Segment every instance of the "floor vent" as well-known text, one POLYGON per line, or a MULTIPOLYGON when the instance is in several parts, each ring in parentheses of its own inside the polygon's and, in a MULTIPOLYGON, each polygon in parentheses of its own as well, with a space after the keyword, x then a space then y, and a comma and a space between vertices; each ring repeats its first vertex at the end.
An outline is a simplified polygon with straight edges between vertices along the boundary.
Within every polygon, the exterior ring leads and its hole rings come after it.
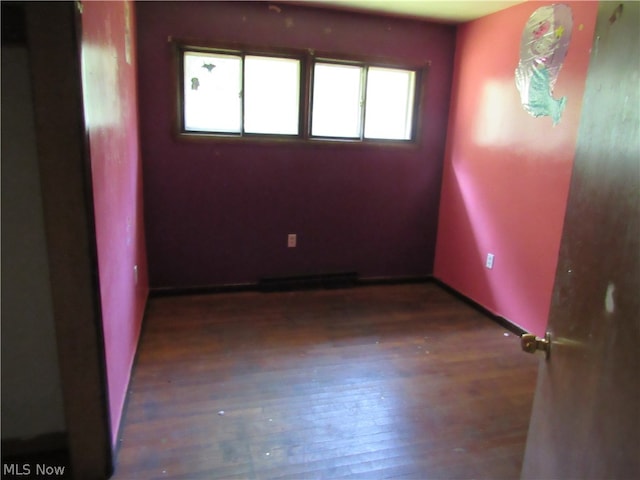
POLYGON ((260 279, 258 286, 259 290, 265 292, 296 290, 344 288, 354 286, 358 280, 358 275, 354 272, 342 272, 338 273, 333 273, 283 277, 268 277, 260 279))

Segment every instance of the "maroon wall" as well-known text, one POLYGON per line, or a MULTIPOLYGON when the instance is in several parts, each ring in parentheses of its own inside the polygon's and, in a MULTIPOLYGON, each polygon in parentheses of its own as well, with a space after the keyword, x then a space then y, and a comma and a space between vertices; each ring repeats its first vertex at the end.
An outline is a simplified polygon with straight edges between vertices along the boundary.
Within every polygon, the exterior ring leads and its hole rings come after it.
POLYGON ((455 42, 455 27, 289 5, 271 6, 265 2, 141 2, 137 4, 139 63, 139 92, 146 220, 151 287, 182 287, 256 282, 260 277, 350 271, 355 271, 364 277, 400 277, 432 274, 440 187, 455 42), (238 42, 254 46, 301 48, 347 54, 389 57, 411 63, 433 63, 425 80, 418 145, 412 147, 306 142, 264 144, 214 141, 188 142, 174 136, 175 98, 175 74, 170 38, 211 42, 238 42), (298 233, 298 247, 290 250, 286 247, 287 233, 298 233))
POLYGON ((134 4, 130 2, 85 2, 82 15, 82 65, 85 118, 89 139, 101 301, 111 420, 112 441, 115 442, 136 350, 149 287, 148 282, 142 202, 141 164, 139 151, 134 18, 134 4))

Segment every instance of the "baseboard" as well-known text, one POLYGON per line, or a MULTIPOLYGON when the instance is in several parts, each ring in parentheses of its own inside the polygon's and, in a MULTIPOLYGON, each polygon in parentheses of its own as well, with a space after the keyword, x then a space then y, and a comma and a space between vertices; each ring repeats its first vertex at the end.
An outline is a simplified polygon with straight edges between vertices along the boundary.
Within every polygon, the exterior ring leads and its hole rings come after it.
POLYGON ((433 281, 433 276, 429 275, 422 275, 418 276, 389 277, 367 277, 358 279, 358 284, 363 286, 374 285, 397 285, 408 284, 427 283, 433 281))
POLYGON ((203 285, 184 287, 159 287, 151 288, 149 294, 149 298, 169 296, 192 295, 219 293, 231 293, 247 291, 254 291, 258 290, 257 283, 245 283, 241 284, 229 284, 203 285))
POLYGON ((520 336, 525 333, 527 333, 527 331, 503 317, 495 314, 482 305, 463 294, 436 277, 432 277, 432 281, 442 288, 485 315, 504 328, 508 330, 515 335, 520 336))
POLYGON ((254 283, 206 285, 183 287, 168 287, 150 288, 149 298, 171 296, 247 292, 245 291, 264 292, 269 292, 293 290, 303 290, 323 288, 328 289, 375 285, 393 285, 415 283, 424 283, 434 280, 431 275, 393 277, 361 277, 355 272, 335 272, 319 274, 275 277, 265 277, 254 283))

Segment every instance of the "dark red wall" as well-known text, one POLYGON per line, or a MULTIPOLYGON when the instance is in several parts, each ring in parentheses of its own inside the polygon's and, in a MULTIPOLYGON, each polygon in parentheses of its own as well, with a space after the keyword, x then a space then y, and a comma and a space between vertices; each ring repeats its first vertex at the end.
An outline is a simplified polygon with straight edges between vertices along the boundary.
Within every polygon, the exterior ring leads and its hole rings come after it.
POLYGON ((393 19, 289 5, 271 6, 265 2, 138 2, 139 93, 146 221, 151 287, 182 287, 256 282, 260 277, 347 271, 355 271, 364 277, 400 277, 432 274, 443 154, 446 131, 455 40, 455 28, 409 20, 393 19), (414 64, 431 62, 421 106, 421 127, 418 145, 406 147, 352 144, 285 143, 259 144, 220 141, 190 142, 175 138, 173 123, 176 97, 172 48, 169 38, 211 42, 240 42, 248 45, 310 49, 347 54, 389 57, 414 64), (298 247, 290 250, 286 247, 287 233, 298 233, 298 247))
POLYGON ((113 442, 115 443, 138 341, 149 287, 148 283, 142 200, 141 162, 139 153, 134 6, 133 2, 85 2, 82 15, 82 65, 85 120, 89 135, 89 140, 102 314, 113 442))

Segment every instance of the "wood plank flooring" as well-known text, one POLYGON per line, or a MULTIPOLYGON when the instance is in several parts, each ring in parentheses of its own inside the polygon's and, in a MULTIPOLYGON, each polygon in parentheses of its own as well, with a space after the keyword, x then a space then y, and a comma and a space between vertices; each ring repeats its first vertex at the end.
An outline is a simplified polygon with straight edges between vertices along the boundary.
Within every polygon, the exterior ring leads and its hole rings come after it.
POLYGON ((517 337, 433 283, 417 284, 271 293, 251 292, 154 298, 150 300, 122 429, 115 479, 372 479, 519 479, 539 359, 521 352, 517 337))

